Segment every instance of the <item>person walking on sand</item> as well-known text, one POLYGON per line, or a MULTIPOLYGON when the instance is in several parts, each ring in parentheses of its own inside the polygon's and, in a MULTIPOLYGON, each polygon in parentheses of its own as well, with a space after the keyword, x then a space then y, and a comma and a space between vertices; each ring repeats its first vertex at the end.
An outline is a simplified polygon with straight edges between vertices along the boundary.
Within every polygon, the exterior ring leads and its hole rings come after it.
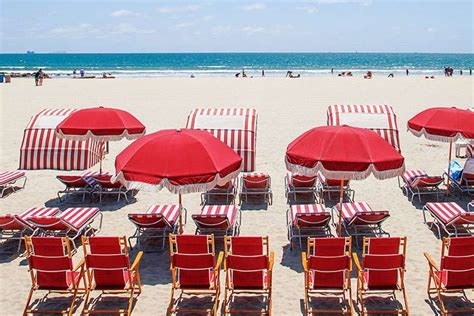
POLYGON ((262 77, 265 77, 265 73, 263 68, 262 71, 262 77))
POLYGON ((407 68, 406 70, 406 74, 408 77, 409 73, 409 70, 407 68))
POLYGON ((42 68, 40 68, 35 74, 35 85, 38 86, 42 86, 44 74, 42 68))
POLYGON ((80 72, 80 76, 83 77, 84 77, 85 73, 84 69, 81 69, 80 72))

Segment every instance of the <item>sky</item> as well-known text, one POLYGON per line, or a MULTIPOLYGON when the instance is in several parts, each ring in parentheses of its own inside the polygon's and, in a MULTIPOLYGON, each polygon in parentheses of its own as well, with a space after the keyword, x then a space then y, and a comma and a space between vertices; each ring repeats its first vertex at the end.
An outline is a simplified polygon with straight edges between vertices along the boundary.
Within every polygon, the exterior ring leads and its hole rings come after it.
POLYGON ((89 0, 50 1, 0 0, 0 53, 33 51, 40 52, 245 52, 442 52, 473 53, 474 27, 474 0, 415 1, 377 0, 335 0, 225 1, 213 1, 89 0))

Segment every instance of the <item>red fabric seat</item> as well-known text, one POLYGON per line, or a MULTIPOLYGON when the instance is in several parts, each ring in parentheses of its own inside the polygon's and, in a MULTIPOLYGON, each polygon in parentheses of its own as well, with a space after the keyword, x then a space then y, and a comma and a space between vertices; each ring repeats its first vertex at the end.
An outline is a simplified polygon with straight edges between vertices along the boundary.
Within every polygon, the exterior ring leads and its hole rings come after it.
POLYGON ((57 179, 65 185, 70 188, 83 188, 89 186, 89 185, 84 179, 82 176, 66 175, 60 175, 56 177, 58 178, 57 179))
POLYGON ((206 253, 198 254, 189 254, 177 253, 173 255, 172 260, 173 267, 177 270, 178 281, 181 289, 209 289, 214 288, 214 270, 215 259, 213 254, 206 253))
POLYGON ((230 270, 230 280, 234 289, 258 289, 269 288, 268 279, 266 276, 266 272, 269 268, 269 258, 265 255, 255 255, 247 256, 228 254, 226 257, 226 268, 230 270))

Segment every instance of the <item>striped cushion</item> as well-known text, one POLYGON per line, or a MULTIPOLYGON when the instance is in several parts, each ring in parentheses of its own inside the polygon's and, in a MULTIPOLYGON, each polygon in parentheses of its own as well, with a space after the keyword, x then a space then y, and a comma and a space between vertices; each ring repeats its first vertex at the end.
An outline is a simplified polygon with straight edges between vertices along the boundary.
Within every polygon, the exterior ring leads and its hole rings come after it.
MULTIPOLYGON (((16 215, 10 214, 0 215, 0 218, 5 219, 12 219, 8 221, 8 225, 2 227, 2 229, 22 229, 19 225, 33 229, 35 228, 32 223, 28 222, 29 219, 35 216, 53 216, 60 212, 58 208, 40 207, 34 207, 29 209, 28 209, 21 213, 22 214, 16 215)), ((5 222, 7 221, 2 221, 5 222)))
POLYGON ((169 223, 175 223, 178 217, 179 217, 180 209, 179 205, 175 205, 173 204, 169 205, 165 204, 166 205, 154 205, 149 208, 146 213, 147 214, 162 214, 166 219, 169 223))
POLYGON ((216 215, 226 215, 230 224, 233 225, 235 221, 237 212, 239 210, 233 205, 206 205, 202 208, 201 213, 201 215, 215 216, 216 215))
POLYGON ((88 223, 100 212, 98 208, 69 208, 62 212, 60 216, 61 220, 69 225, 75 229, 78 230, 83 227, 87 223, 88 223))
MULTIPOLYGON (((349 222, 353 219, 356 214, 362 212, 373 212, 372 208, 370 206, 367 202, 356 202, 352 203, 342 203, 342 215, 345 220, 349 222)), ((340 207, 338 203, 338 208, 340 207)))
POLYGON ((428 174, 423 170, 421 169, 417 169, 419 170, 410 170, 405 172, 402 176, 403 180, 408 184, 412 184, 410 183, 416 178, 422 176, 428 176, 428 174))
POLYGON ((297 214, 315 214, 317 213, 329 215, 329 212, 327 212, 322 204, 299 204, 297 205, 291 205, 290 209, 292 221, 295 222, 296 220, 297 214))
POLYGON ((15 181, 20 178, 25 176, 25 173, 21 171, 3 171, 5 172, 0 172, 0 186, 2 186, 8 184, 13 181, 15 181))
POLYGON ((436 203, 432 202, 425 205, 430 211, 433 214, 444 223, 448 224, 460 216, 467 212, 462 208, 455 202, 438 202, 436 203))

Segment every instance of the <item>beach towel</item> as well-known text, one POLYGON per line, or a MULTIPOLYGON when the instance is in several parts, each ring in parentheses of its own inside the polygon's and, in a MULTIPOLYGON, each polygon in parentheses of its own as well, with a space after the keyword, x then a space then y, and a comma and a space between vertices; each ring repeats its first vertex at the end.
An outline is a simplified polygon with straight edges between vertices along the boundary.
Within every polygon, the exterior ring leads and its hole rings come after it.
POLYGON ((463 170, 463 169, 459 162, 454 160, 450 162, 450 177, 455 180, 458 180, 460 177, 463 170))

